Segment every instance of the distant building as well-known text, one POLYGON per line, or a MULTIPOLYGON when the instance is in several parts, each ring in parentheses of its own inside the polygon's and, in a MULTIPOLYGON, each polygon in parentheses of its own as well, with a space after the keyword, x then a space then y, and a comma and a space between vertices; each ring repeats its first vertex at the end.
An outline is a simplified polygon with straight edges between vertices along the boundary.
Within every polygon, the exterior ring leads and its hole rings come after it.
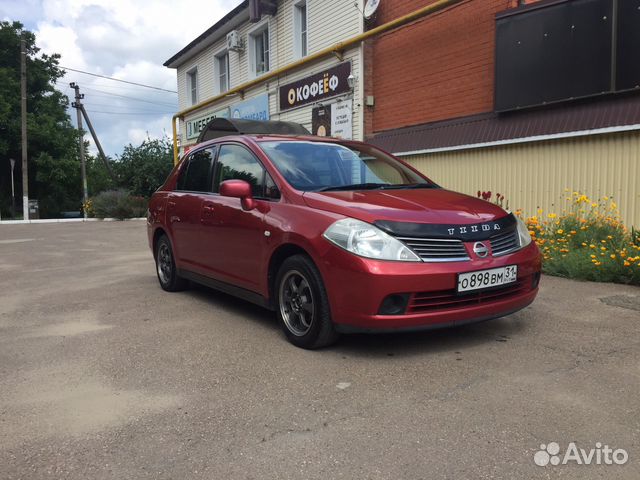
POLYGON ((187 115, 181 125, 180 138, 183 149, 195 143, 200 131, 212 117, 228 117, 293 121, 301 124, 314 133, 360 139, 364 137, 361 92, 364 84, 361 79, 362 49, 360 44, 344 50, 340 55, 328 56, 306 64, 292 72, 281 74, 262 82, 260 79, 284 66, 303 59, 344 39, 361 33, 363 28, 362 13, 352 1, 286 0, 267 2, 263 1, 244 1, 213 26, 165 62, 165 66, 177 69, 179 105, 181 111, 193 105, 218 97, 213 103, 187 115), (258 83, 240 93, 225 94, 236 87, 255 79, 258 83))

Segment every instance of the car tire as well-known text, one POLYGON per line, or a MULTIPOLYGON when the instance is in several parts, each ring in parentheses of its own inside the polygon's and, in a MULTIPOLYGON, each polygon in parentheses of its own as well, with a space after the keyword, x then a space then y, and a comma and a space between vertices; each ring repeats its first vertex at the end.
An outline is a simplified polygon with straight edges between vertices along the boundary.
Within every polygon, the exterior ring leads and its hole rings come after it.
POLYGON ((162 235, 158 240, 156 244, 155 258, 156 264, 156 271, 160 285, 164 291, 174 292, 184 290, 188 284, 187 280, 179 276, 176 267, 171 243, 166 235, 162 235))
POLYGON ((305 255, 294 255, 284 261, 277 274, 274 291, 279 322, 288 340, 296 346, 307 349, 315 349, 327 346, 335 343, 339 336, 332 321, 328 297, 319 271, 311 259, 305 255))

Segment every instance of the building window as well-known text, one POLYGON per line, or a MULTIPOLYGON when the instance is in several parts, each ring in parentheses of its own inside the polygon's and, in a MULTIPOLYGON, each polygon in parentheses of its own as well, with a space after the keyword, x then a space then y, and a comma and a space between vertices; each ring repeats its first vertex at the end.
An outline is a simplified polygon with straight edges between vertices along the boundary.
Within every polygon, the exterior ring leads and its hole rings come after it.
POLYGON ((250 34, 251 42, 251 68, 254 76, 259 76, 269 71, 270 67, 270 52, 269 29, 267 24, 263 28, 250 34))
POLYGON ((225 53, 216 56, 217 78, 218 93, 222 93, 226 91, 230 88, 229 65, 229 56, 228 52, 224 52, 225 53))
POLYGON ((308 38, 307 29, 308 24, 307 17, 307 5, 306 0, 302 0, 294 5, 294 33, 295 37, 294 42, 294 52, 297 58, 302 58, 308 54, 308 38))
POLYGON ((194 105, 198 103, 198 82, 197 67, 187 72, 187 86, 189 94, 189 97, 191 101, 191 105, 194 105))

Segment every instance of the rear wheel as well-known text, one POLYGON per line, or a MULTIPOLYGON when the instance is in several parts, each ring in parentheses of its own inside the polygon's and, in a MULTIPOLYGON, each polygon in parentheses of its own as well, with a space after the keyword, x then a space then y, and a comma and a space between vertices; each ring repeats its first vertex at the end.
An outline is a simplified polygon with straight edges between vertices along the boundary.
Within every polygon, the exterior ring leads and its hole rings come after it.
POLYGON ((334 343, 339 338, 331 319, 328 298, 319 271, 310 258, 305 255, 294 255, 286 260, 281 267, 276 278, 275 294, 278 302, 277 311, 279 321, 284 332, 290 342, 299 347, 309 349, 320 348, 334 343))
POLYGON ((166 291, 173 292, 183 290, 187 285, 187 281, 178 275, 170 242, 166 235, 162 235, 158 240, 156 246, 155 258, 156 262, 156 270, 159 282, 162 288, 166 291))

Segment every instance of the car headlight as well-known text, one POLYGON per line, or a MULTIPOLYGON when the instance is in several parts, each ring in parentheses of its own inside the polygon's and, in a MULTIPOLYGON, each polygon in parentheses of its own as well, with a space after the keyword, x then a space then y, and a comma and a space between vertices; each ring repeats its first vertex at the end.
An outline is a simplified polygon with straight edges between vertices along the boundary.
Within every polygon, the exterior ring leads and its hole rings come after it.
POLYGON ((324 233, 324 237, 344 249, 359 256, 381 260, 389 260, 417 262, 421 260, 418 256, 401 242, 371 224, 350 218, 346 218, 334 222, 324 233))
POLYGON ((529 232, 528 228, 522 219, 516 217, 517 223, 517 229, 519 240, 520 248, 525 247, 531 243, 532 238, 529 232))

